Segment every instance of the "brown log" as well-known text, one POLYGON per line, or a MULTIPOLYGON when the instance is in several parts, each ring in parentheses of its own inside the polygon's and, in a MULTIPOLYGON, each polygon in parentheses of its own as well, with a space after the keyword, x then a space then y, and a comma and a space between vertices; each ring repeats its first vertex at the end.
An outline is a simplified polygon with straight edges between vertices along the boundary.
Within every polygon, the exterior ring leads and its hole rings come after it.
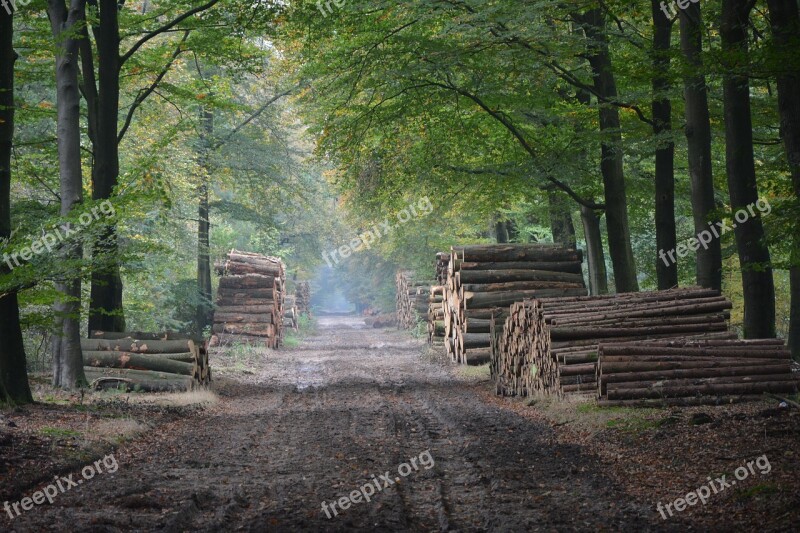
POLYGON ((127 352, 97 351, 83 352, 84 366, 129 369, 147 370, 181 375, 192 376, 194 369, 194 364, 186 363, 156 356, 131 353, 127 352))
MULTIPOLYGON (((215 312, 214 317, 214 323, 229 323, 233 324, 240 323, 248 323, 255 324, 259 323, 274 324, 275 318, 274 314, 271 312, 255 314, 231 313, 227 313, 215 312)), ((290 320, 295 319, 293 314, 289 316, 290 320)))
POLYGON ((193 351, 196 343, 190 340, 143 340, 128 337, 114 340, 106 339, 81 339, 81 347, 83 351, 113 351, 130 352, 147 354, 184 353, 193 351))
POLYGON ((479 284, 517 282, 541 282, 545 281, 574 283, 583 284, 583 279, 582 274, 577 274, 539 270, 472 270, 472 271, 460 271, 460 281, 465 284, 470 283, 479 284))

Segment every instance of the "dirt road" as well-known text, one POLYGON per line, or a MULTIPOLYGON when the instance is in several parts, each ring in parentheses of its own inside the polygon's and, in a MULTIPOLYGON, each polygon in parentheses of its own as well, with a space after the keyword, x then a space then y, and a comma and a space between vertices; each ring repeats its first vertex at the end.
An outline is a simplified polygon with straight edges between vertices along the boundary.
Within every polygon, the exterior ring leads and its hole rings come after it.
POLYGON ((366 329, 358 318, 334 317, 320 319, 319 331, 296 348, 273 353, 246 383, 223 380, 218 385, 222 402, 212 408, 122 445, 115 454, 120 466, 116 473, 99 475, 60 496, 54 505, 37 506, 12 522, 16 531, 66 530, 109 531, 310 531, 314 530, 467 531, 524 531, 681 529, 680 519, 662 523, 650 505, 632 502, 603 473, 597 462, 580 448, 556 444, 552 429, 480 400, 477 385, 422 357, 423 345, 402 332, 366 329), (345 511, 339 503, 325 514, 322 503, 333 503, 368 484, 379 487, 366 503, 363 491, 345 511))

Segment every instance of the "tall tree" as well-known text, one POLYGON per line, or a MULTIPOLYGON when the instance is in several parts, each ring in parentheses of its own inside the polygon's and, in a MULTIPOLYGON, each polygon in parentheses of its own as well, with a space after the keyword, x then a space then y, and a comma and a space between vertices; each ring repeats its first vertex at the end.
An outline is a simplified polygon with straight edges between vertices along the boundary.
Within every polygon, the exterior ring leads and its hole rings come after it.
MULTIPOLYGON (((47 10, 56 51, 55 68, 57 103, 57 137, 60 181, 61 215, 66 217, 83 201, 81 160, 80 95, 78 80, 78 58, 82 27, 85 22, 85 0, 70 0, 69 5, 63 0, 48 0, 47 10)), ((70 279, 57 280, 55 286, 60 295, 54 307, 56 329, 52 345, 53 367, 53 386, 73 388, 85 382, 80 338, 81 278, 77 276, 70 279)), ((79 261, 82 255, 82 247, 76 243, 67 243, 63 250, 63 259, 79 261)))
MULTIPOLYGON (((749 16, 755 2, 751 0, 723 0, 720 30, 726 63, 723 81, 726 146, 726 166, 731 207, 734 213, 759 200, 755 167, 750 97, 748 32, 749 16)), ((769 252, 761 219, 757 217, 752 217, 747 220, 733 223, 742 275, 745 311, 743 327, 745 338, 766 338, 775 336, 775 291, 769 252)))
MULTIPOLYGON (((800 44, 800 11, 796 0, 768 0, 774 46, 778 57, 787 57, 789 67, 780 72, 777 78, 778 102, 780 117, 780 128, 790 169, 795 200, 800 202, 800 71, 796 58, 800 44)), ((792 246, 790 273, 791 311, 790 309, 789 344, 795 359, 800 359, 800 221, 796 221, 792 246)))
POLYGON ((199 166, 203 170, 198 188, 198 241, 197 256, 198 260, 197 273, 198 290, 197 325, 198 332, 203 332, 205 328, 211 325, 213 312, 210 251, 210 240, 209 177, 211 173, 210 163, 212 138, 214 134, 214 116, 213 111, 201 105, 200 114, 200 141, 199 166))
MULTIPOLYGON (((692 214, 696 234, 709 229, 709 223, 714 224, 720 220, 711 216, 716 207, 712 162, 712 136, 708 100, 708 90, 703 72, 702 49, 703 30, 701 12, 699 4, 692 4, 680 12, 681 49, 691 73, 684 78, 685 118, 685 134, 687 139, 688 165, 692 194, 692 214)), ((721 244, 719 239, 713 239, 708 245, 697 249, 696 266, 697 285, 721 291, 722 277, 721 244)))
MULTIPOLYGON (((651 4, 654 30, 652 52, 653 75, 652 86, 653 97, 652 106, 653 130, 657 144, 655 155, 655 211, 656 245, 659 250, 675 250, 677 243, 675 217, 675 189, 674 166, 675 146, 672 137, 672 106, 668 95, 671 88, 670 74, 672 20, 664 15, 661 9, 662 0, 651 0, 651 4)), ((678 266, 676 262, 665 262, 658 258, 656 264, 658 288, 664 290, 678 285, 678 266)))
MULTIPOLYGON (((17 57, 13 44, 13 13, 0 8, 0 242, 11 237, 11 163, 15 123, 14 80, 14 67, 17 57)), ((0 294, 0 404, 21 404, 33 402, 28 380, 26 358, 21 329, 17 292, 14 288, 0 294)), ((10 274, 3 263, 0 267, 0 275, 10 274)))
MULTIPOLYGON (((601 146, 601 172, 604 186, 609 252, 611 256, 615 283, 617 292, 635 292, 639 290, 634 258, 631 244, 625 179, 623 165, 623 150, 619 107, 599 102, 599 127, 604 136, 601 146)), ((576 20, 583 26, 587 42, 587 58, 592 70, 594 82, 594 91, 604 102, 615 102, 618 96, 616 81, 613 69, 606 29, 606 18, 602 9, 595 8, 576 16, 576 20)))

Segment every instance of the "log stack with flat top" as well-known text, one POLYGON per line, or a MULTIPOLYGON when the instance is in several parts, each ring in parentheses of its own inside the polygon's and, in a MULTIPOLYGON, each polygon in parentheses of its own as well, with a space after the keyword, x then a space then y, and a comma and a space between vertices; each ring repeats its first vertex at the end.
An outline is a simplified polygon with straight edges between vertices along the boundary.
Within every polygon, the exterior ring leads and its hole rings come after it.
POLYGON ((201 339, 188 338, 180 334, 128 332, 117 333, 93 331, 90 339, 81 339, 86 377, 95 388, 120 387, 148 392, 187 390, 199 385, 207 385, 211 379, 206 342, 201 339))
POLYGON ((285 268, 280 258, 233 250, 228 255, 222 267, 222 276, 220 280, 214 317, 213 331, 216 338, 215 343, 243 342, 262 343, 271 348, 279 347, 283 338, 283 325, 285 290, 285 268))
POLYGON ((543 297, 568 297, 587 295, 582 273, 582 256, 580 251, 554 244, 503 244, 495 245, 453 246, 447 262, 437 255, 437 270, 446 264, 447 278, 443 286, 443 324, 445 349, 452 361, 462 364, 482 364, 491 361, 491 331, 496 322, 504 320, 510 306, 526 298, 543 297))
POLYGON ((721 404, 763 397, 764 393, 795 394, 800 386, 797 374, 792 373, 790 352, 780 339, 732 340, 679 340, 641 341, 625 344, 601 343, 598 349, 597 382, 596 389, 600 404, 608 406, 637 405, 680 405, 721 404))
POLYGON ((661 291, 582 297, 536 298, 513 305, 496 342, 491 366, 498 394, 526 396, 534 394, 553 394, 588 393, 594 395, 597 388, 596 369, 599 343, 625 343, 664 338, 713 339, 731 339, 737 336, 727 330, 731 302, 716 291, 694 287, 661 291))

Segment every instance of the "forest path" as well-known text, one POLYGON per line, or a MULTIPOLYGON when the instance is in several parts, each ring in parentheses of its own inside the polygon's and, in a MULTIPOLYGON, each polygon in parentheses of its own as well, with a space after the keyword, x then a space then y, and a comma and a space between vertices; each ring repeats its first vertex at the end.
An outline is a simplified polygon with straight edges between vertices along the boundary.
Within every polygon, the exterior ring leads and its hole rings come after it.
POLYGON ((322 317, 316 334, 296 348, 271 353, 248 383, 221 380, 215 386, 223 400, 217 405, 122 445, 115 454, 120 468, 114 475, 102 474, 59 496, 54 505, 37 506, 13 522, 16 531, 69 530, 78 526, 85 531, 308 531, 318 530, 461 531, 643 530, 681 527, 679 520, 661 521, 653 507, 633 502, 604 475, 598 462, 582 448, 556 443, 553 429, 481 400, 478 385, 423 357, 424 345, 401 331, 367 329, 357 317, 322 317), (361 496, 344 511, 339 503, 326 516, 321 503, 331 503, 369 484, 382 487, 366 503, 361 496), (389 483, 377 480, 388 473, 389 483))

